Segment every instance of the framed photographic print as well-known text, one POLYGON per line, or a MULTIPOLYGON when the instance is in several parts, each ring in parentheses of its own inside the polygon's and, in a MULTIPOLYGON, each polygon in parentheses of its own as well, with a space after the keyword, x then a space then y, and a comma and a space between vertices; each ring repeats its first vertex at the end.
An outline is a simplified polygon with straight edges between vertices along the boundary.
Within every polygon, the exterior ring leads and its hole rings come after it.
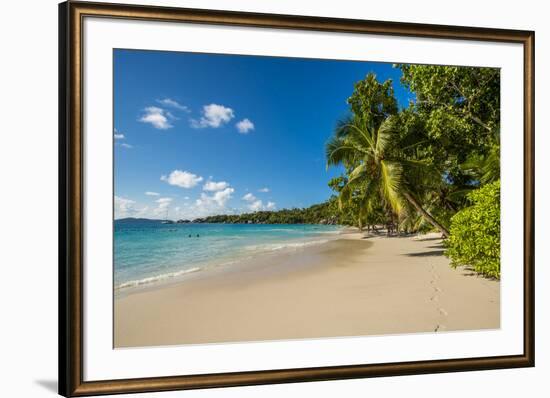
POLYGON ((59 4, 60 86, 59 393, 66 396, 124 393, 534 366, 534 32, 508 30, 79 2, 59 4))

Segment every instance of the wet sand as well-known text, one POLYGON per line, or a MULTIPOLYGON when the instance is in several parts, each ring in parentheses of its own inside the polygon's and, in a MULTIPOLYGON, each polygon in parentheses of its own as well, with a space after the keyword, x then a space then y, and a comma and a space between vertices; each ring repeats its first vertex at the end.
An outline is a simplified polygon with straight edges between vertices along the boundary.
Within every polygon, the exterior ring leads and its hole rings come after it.
POLYGON ((177 283, 126 292, 115 299, 115 347, 126 347, 310 338, 492 329, 500 328, 500 282, 480 277, 465 269, 451 269, 437 234, 414 237, 366 237, 358 233, 352 233, 325 244, 260 256, 227 269, 201 272, 177 283))

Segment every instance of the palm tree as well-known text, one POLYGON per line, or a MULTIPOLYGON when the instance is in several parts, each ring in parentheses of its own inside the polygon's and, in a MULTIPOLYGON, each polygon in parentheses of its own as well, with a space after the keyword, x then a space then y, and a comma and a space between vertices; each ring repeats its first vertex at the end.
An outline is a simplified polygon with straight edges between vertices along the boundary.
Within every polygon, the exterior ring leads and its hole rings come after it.
POLYGON ((472 154, 460 167, 471 175, 482 185, 493 182, 500 179, 500 145, 497 138, 490 146, 486 154, 472 154))
POLYGON ((340 193, 340 202, 347 202, 360 191, 363 197, 362 201, 366 207, 373 203, 382 201, 383 205, 399 215, 404 211, 407 204, 411 206, 446 237, 450 237, 448 230, 431 215, 418 201, 407 178, 411 173, 417 177, 421 174, 426 172, 426 167, 422 162, 412 159, 406 159, 402 156, 396 156, 402 148, 397 148, 394 133, 392 117, 387 118, 379 127, 375 127, 366 119, 356 116, 341 122, 337 127, 334 135, 326 145, 327 167, 339 165, 343 165, 347 170, 348 178, 340 193), (406 167, 407 175, 403 174, 406 167))

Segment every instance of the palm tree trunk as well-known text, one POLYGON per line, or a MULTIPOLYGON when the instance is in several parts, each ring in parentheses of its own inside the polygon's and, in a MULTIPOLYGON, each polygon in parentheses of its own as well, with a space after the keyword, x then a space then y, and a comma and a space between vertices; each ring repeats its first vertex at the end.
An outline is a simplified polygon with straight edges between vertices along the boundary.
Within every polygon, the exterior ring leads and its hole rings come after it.
POLYGON ((430 214, 425 210, 422 207, 416 200, 414 197, 407 192, 406 191, 403 195, 409 202, 425 219, 442 233, 445 238, 449 238, 450 234, 448 230, 442 225, 430 214))

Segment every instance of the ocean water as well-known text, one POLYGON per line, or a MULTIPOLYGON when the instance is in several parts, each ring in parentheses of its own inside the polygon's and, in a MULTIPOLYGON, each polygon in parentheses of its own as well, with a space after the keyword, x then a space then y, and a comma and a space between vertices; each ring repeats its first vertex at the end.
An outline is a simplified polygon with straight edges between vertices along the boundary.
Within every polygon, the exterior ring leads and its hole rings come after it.
POLYGON ((341 226, 268 224, 164 224, 157 222, 136 220, 123 222, 115 221, 114 236, 114 283, 117 290, 183 277, 188 273, 200 272, 213 267, 228 266, 260 254, 281 250, 297 250, 306 246, 321 244, 337 237, 342 230, 341 226))

